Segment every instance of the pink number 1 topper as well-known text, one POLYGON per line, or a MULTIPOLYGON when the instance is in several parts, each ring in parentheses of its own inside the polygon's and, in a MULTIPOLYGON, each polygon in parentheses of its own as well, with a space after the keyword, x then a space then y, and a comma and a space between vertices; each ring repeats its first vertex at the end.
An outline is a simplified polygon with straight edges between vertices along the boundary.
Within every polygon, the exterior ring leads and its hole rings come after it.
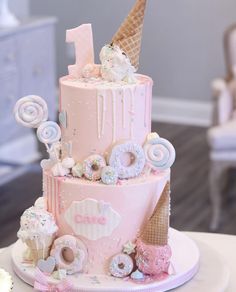
POLYGON ((68 66, 69 75, 71 75, 76 78, 81 77, 84 66, 88 64, 94 64, 94 52, 93 37, 92 28, 91 24, 84 24, 80 26, 73 29, 67 30, 66 35, 66 42, 70 43, 74 43, 75 47, 75 53, 76 61, 74 65, 72 65, 68 66))

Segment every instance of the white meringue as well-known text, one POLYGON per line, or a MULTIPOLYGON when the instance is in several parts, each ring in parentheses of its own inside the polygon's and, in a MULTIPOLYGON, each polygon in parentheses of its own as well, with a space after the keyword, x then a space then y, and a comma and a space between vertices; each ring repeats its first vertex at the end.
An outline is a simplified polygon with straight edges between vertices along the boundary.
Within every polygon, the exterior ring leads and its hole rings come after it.
POLYGON ((135 83, 136 81, 134 74, 136 70, 132 65, 129 59, 125 54, 118 46, 114 45, 107 45, 102 48, 102 49, 100 53, 101 67, 101 74, 103 78, 104 79, 108 81, 114 82, 119 81, 125 81, 128 83, 135 83))
POLYGON ((53 176, 57 176, 62 177, 68 175, 70 172, 71 171, 67 168, 63 167, 61 162, 56 163, 51 169, 53 176))
POLYGON ((75 164, 75 160, 71 157, 67 157, 63 159, 62 162, 62 166, 69 169, 73 168, 73 167, 75 164))

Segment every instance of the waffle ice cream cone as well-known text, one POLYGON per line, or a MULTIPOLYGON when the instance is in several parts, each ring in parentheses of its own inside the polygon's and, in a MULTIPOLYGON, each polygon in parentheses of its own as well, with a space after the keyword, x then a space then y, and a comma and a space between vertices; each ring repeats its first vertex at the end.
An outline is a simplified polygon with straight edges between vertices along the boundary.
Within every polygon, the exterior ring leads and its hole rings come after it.
POLYGON ((48 258, 50 254, 50 250, 54 239, 54 236, 48 236, 47 238, 41 239, 40 240, 34 239, 27 239, 25 242, 28 247, 30 251, 31 257, 33 261, 34 264, 37 265, 38 260, 42 259, 46 259, 48 258))
POLYGON ((133 66, 138 70, 139 62, 139 57, 141 49, 141 44, 143 25, 145 11, 146 5, 147 0, 137 0, 135 5, 128 16, 122 24, 117 32, 112 39, 112 43, 120 47, 126 54, 129 58, 133 66))
POLYGON ((170 205, 170 183, 168 182, 165 187, 158 202, 152 215, 148 221, 146 225, 141 234, 141 239, 144 243, 148 244, 153 245, 163 246, 168 244, 168 231, 169 227, 170 205))

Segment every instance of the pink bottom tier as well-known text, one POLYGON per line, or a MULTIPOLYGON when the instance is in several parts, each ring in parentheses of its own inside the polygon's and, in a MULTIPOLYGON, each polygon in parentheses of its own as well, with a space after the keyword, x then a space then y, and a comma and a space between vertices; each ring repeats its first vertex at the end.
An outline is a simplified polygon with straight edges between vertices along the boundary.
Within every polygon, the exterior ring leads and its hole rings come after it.
MULTIPOLYGON (((182 233, 170 228, 169 233, 169 243, 173 252, 171 263, 175 273, 160 281, 156 281, 148 283, 136 283, 130 280, 111 277, 107 275, 81 274, 68 275, 67 279, 76 288, 71 291, 88 292, 147 292, 168 291, 182 285, 188 281, 198 272, 199 264, 199 251, 197 246, 192 240, 182 233)), ((213 249, 198 241, 201 253, 201 265, 199 273, 190 283, 176 291, 224 291, 227 285, 229 273, 227 268, 219 255, 213 249), (214 268, 211 266, 214 261, 214 268)), ((35 277, 35 267, 22 263, 24 254, 26 247, 19 239, 14 245, 12 249, 12 261, 13 267, 17 275, 25 282, 33 287, 35 280, 41 280, 35 277)), ((14 278, 14 286, 17 291, 33 291, 33 288, 23 284, 18 279, 14 278)), ((55 279, 50 276, 47 278, 48 284, 55 284, 55 279)))
POLYGON ((120 185, 111 186, 105 185, 99 182, 92 182, 82 179, 70 178, 66 177, 62 178, 54 177, 47 173, 44 173, 44 195, 47 199, 48 209, 55 216, 59 229, 59 236, 67 234, 73 235, 82 240, 87 248, 88 254, 88 262, 85 269, 88 273, 104 274, 108 274, 108 265, 110 257, 122 251, 123 245, 129 241, 134 241, 143 225, 151 215, 158 201, 167 181, 170 179, 170 171, 168 170, 155 175, 143 176, 132 180, 122 181, 120 185))

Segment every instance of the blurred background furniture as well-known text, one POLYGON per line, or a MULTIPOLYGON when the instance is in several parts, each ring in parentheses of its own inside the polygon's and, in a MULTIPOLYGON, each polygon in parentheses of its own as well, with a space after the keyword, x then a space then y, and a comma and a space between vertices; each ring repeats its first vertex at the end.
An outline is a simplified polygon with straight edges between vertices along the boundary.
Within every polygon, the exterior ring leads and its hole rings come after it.
POLYGON ((47 101, 50 115, 50 119, 54 120, 56 115, 56 105, 55 60, 55 46, 54 39, 56 18, 38 18, 25 21, 22 21, 20 25, 14 28, 0 29, 0 125, 0 185, 14 178, 22 173, 28 165, 39 158, 38 146, 33 131, 20 126, 16 122, 12 113, 15 102, 21 97, 26 95, 33 94, 41 96, 47 101), (11 170, 14 166, 14 171, 11 170))
POLYGON ((9 0, 0 0, 0 27, 14 27, 20 24, 18 20, 12 12, 10 11, 9 6, 8 4, 9 0))
POLYGON ((211 162, 209 179, 210 185, 210 196, 212 204, 212 217, 210 225, 211 230, 215 230, 219 227, 222 201, 222 188, 225 182, 225 176, 230 168, 236 168, 236 25, 234 25, 225 32, 224 40, 225 56, 227 71, 227 75, 225 79, 217 79, 213 81, 214 110, 213 119, 213 127, 208 130, 208 140, 210 148, 210 158, 211 162))

